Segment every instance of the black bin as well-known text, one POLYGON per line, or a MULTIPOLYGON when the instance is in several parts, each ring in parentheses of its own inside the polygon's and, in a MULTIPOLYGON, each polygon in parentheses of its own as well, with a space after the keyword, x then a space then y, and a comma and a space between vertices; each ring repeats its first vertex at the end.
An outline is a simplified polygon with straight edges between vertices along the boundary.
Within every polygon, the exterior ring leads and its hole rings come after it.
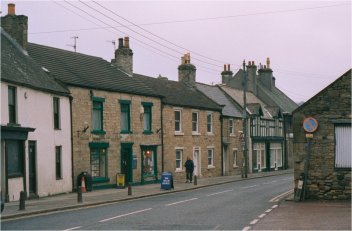
POLYGON ((77 186, 80 187, 81 185, 82 179, 84 176, 85 186, 87 191, 92 191, 92 179, 91 175, 87 172, 82 172, 78 175, 77 180, 77 186))

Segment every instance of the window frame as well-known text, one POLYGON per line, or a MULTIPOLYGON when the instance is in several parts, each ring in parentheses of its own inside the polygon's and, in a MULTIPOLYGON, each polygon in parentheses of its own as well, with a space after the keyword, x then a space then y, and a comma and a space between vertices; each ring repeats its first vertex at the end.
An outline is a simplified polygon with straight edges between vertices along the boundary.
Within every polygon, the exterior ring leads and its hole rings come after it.
POLYGON ((143 126, 143 134, 151 134, 153 133, 152 128, 152 111, 153 103, 149 102, 142 102, 143 110, 143 116, 142 120, 143 126), (147 126, 149 126, 149 129, 146 129, 145 121, 145 117, 148 116, 149 113, 148 123, 147 126))
POLYGON ((56 130, 60 130, 61 128, 61 119, 60 102, 60 98, 58 97, 53 97, 53 115, 54 129, 56 130))
POLYGON ((58 180, 63 179, 62 172, 62 146, 55 146, 55 172, 56 180, 58 180))
POLYGON ((234 168, 238 167, 238 162, 237 164, 238 160, 237 162, 238 154, 238 148, 233 148, 232 155, 233 153, 233 166, 234 168))
POLYGON ((120 132, 123 134, 127 134, 132 133, 131 128, 131 101, 129 100, 119 100, 120 108, 120 132), (123 121, 124 122, 123 119, 124 119, 122 115, 124 113, 126 113, 127 117, 127 129, 121 129, 126 126, 123 126, 123 121))
POLYGON ((7 170, 8 178, 24 177, 25 173, 25 157, 24 142, 21 140, 6 140, 5 147, 5 151, 7 159, 7 170), (8 148, 10 147, 10 143, 17 146, 17 157, 13 154, 10 155, 9 152, 8 148), (17 168, 13 172, 14 167, 14 163, 16 164, 15 168, 17 168))
POLYGON ((192 113, 192 134, 199 134, 199 111, 193 111, 192 113), (193 115, 196 115, 196 120, 194 120, 194 116, 193 115))
POLYGON ((183 148, 177 147, 175 149, 175 171, 178 172, 183 171, 183 148), (179 168, 177 165, 177 163, 178 157, 177 159, 177 154, 178 150, 180 153, 179 164, 179 168))
POLYGON ((235 136, 235 135, 234 120, 233 119, 229 119, 229 132, 230 136, 235 136))
POLYGON ((213 134, 213 112, 207 112, 207 133, 209 134, 213 134), (210 122, 209 120, 210 117, 210 122))
POLYGON ((104 104, 105 100, 104 98, 96 97, 92 97, 92 131, 90 132, 97 134, 105 134, 104 127, 104 104), (95 121, 94 113, 95 115, 94 111, 98 111, 100 115, 100 129, 97 129, 94 127, 95 125, 94 119, 95 121), (99 107, 95 107, 94 104, 95 103, 99 103, 100 106, 99 107))
POLYGON ((216 167, 214 165, 214 147, 208 147, 207 150, 207 166, 208 168, 212 168, 216 167), (210 159, 210 164, 209 162, 210 159), (210 153, 210 157, 209 155, 210 153))
POLYGON ((174 109, 174 125, 175 133, 182 133, 182 110, 180 109, 174 109), (176 113, 179 113, 179 120, 176 119, 176 113), (178 123, 179 129, 180 130, 176 130, 176 127, 178 123))
POLYGON ((13 86, 8 86, 8 113, 9 119, 8 117, 9 124, 17 124, 18 120, 17 111, 17 87, 13 86), (13 96, 12 97, 12 98, 9 97, 13 96), (9 93, 12 92, 11 94, 9 93), (13 100, 13 104, 12 102, 13 100), (11 101, 11 105, 10 103, 11 101))

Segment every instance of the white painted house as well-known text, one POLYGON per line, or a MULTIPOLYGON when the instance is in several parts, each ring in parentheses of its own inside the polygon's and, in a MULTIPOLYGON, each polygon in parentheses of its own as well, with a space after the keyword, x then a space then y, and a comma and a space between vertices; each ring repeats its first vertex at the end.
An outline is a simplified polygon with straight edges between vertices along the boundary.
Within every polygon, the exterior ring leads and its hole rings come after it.
POLYGON ((26 37, 27 28, 20 28, 24 21, 27 26, 27 16, 18 16, 13 13, 1 18, 2 25, 1 34, 1 153, 1 196, 7 201, 19 201, 20 191, 25 191, 29 197, 41 197, 68 192, 72 192, 72 157, 70 103, 69 91, 63 86, 54 80, 47 71, 39 66, 33 59, 29 57, 25 49, 28 40, 22 41, 21 38, 26 37))

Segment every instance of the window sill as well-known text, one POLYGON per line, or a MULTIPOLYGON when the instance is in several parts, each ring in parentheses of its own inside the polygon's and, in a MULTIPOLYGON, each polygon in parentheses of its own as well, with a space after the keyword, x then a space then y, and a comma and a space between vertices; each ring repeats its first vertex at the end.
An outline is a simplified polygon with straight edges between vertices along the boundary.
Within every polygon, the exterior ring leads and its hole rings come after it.
POLYGON ((130 131, 121 131, 120 134, 132 134, 134 132, 130 131))
POLYGON ((240 166, 236 165, 233 165, 233 168, 238 168, 240 166))
POLYGON ((107 134, 106 133, 105 131, 101 130, 95 130, 91 131, 92 134, 103 135, 107 134))
POLYGON ((216 167, 211 165, 206 168, 208 169, 216 169, 214 168, 216 167))
POLYGON ((197 132, 192 132, 192 135, 196 136, 200 136, 202 134, 197 132))
POLYGON ((174 135, 177 136, 183 136, 185 134, 182 132, 175 132, 174 135))
POLYGON ((153 131, 143 131, 143 134, 148 135, 154 134, 153 133, 153 131))
POLYGON ((212 132, 207 132, 207 135, 212 136, 214 136, 214 133, 212 132))
POLYGON ((230 134, 230 137, 236 137, 236 135, 234 134, 230 134))
POLYGON ((185 172, 181 169, 177 169, 176 168, 175 173, 182 173, 185 172))
POLYGON ((55 131, 61 131, 63 129, 59 128, 54 128, 55 131))

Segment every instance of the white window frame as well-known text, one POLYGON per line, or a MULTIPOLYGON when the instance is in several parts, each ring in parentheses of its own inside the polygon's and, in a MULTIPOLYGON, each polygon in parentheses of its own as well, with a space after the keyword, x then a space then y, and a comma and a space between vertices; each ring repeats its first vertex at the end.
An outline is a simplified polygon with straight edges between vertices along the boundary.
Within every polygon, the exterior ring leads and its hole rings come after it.
POLYGON ((183 170, 183 158, 184 148, 182 147, 175 147, 175 172, 182 172, 183 170), (176 158, 177 154, 176 156, 177 151, 180 151, 181 152, 180 159, 180 165, 179 168, 176 164, 177 159, 176 158))
POLYGON ((233 156, 233 166, 234 168, 238 167, 237 159, 238 157, 238 148, 233 148, 232 154, 233 156))
POLYGON ((213 113, 211 112, 207 112, 207 133, 209 134, 213 134, 213 113), (210 121, 208 121, 209 117, 210 115, 210 121), (209 125, 210 127, 208 127, 209 125), (210 130, 208 129, 210 128, 210 130))
POLYGON ((199 111, 192 111, 191 119, 192 121, 192 126, 191 124, 192 128, 191 128, 192 130, 192 135, 197 135, 201 134, 199 132, 199 111), (196 117, 197 119, 195 122, 193 119, 193 114, 195 114, 198 116, 196 117), (196 126, 196 130, 193 129, 193 128, 194 122, 196 126))
POLYGON ((282 167, 282 147, 281 143, 271 143, 270 146, 270 167, 273 168, 277 169, 278 167, 282 167), (275 168, 275 164, 276 164, 276 168, 275 168))
POLYGON ((351 168, 351 141, 352 137, 351 132, 352 134, 351 124, 335 124, 335 129, 334 127, 335 133, 335 162, 334 167, 337 168, 351 168))
POLYGON ((215 168, 214 163, 214 147, 212 146, 208 147, 207 148, 207 163, 208 169, 211 168, 215 168), (211 159, 211 163, 209 165, 209 153, 210 155, 211 153, 210 161, 211 159), (210 153, 209 152, 210 150, 210 153))
POLYGON ((257 164, 256 166, 253 166, 254 168, 259 170, 264 169, 266 168, 265 153, 265 143, 254 143, 253 148, 254 151, 256 152, 257 164), (262 163, 262 155, 264 158, 264 162, 262 166, 262 163), (260 169, 259 167, 260 165, 260 169))
POLYGON ((178 108, 176 109, 174 109, 174 130, 176 126, 176 122, 180 123, 179 124, 179 130, 175 130, 175 134, 178 135, 183 135, 182 130, 182 110, 178 108), (180 116, 180 117, 178 121, 176 119, 176 115, 175 117, 176 112, 179 112, 180 116))
POLYGON ((235 131, 234 120, 233 119, 229 119, 229 132, 230 136, 235 136, 235 131))

